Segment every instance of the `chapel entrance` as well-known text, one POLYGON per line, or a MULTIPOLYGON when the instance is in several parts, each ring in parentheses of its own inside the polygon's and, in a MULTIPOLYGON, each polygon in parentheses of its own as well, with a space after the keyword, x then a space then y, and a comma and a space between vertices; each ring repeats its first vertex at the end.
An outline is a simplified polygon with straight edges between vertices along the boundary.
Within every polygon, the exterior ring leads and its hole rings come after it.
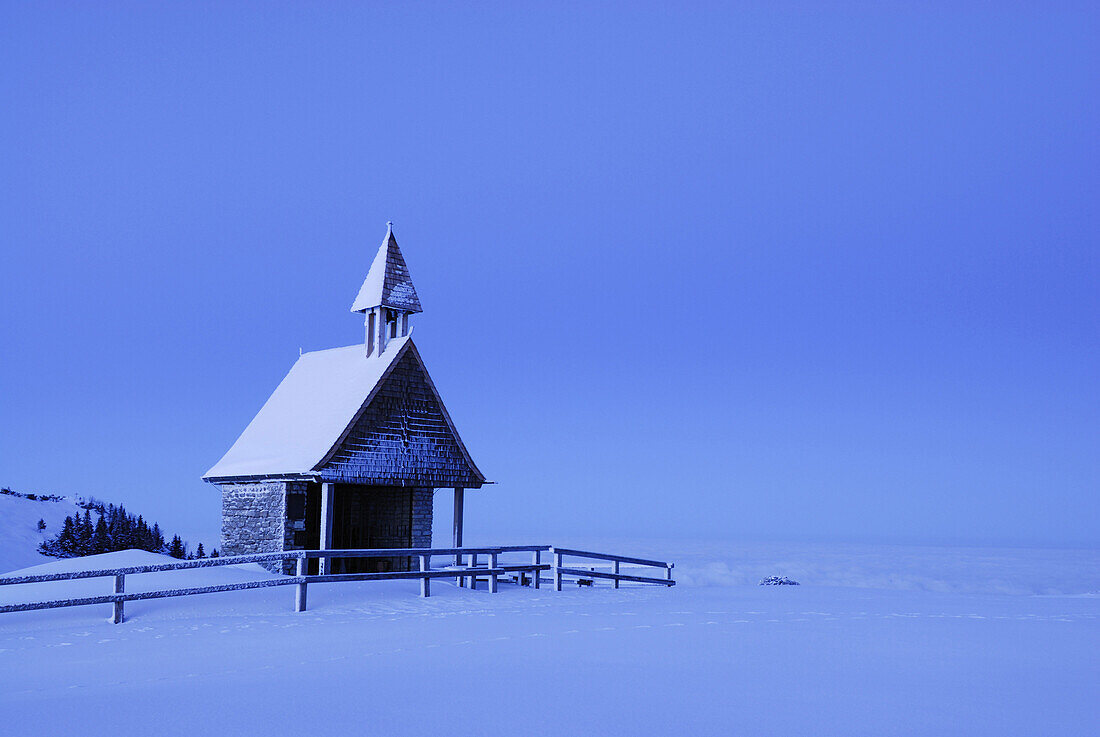
MULTIPOLYGON (((369 486, 336 484, 333 495, 333 508, 332 549, 345 549, 410 548, 412 544, 413 493, 411 488, 403 487, 369 486)), ((332 573, 384 572, 410 570, 409 556, 388 558, 355 558, 335 559, 332 573)))

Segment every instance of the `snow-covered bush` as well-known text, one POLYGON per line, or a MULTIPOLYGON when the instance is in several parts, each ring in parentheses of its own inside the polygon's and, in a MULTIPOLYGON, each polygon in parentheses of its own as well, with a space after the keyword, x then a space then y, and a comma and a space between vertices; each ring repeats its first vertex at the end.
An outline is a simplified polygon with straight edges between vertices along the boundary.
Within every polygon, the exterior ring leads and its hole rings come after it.
POLYGON ((786 577, 774 576, 767 576, 758 583, 763 586, 768 585, 800 585, 798 582, 786 577))

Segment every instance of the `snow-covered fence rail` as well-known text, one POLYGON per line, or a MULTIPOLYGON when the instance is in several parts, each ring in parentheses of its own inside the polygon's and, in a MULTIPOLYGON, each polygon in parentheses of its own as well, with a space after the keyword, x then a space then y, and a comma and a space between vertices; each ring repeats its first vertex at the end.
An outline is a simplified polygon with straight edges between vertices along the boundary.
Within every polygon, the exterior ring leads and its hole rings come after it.
POLYGON ((539 588, 541 572, 553 569, 556 589, 560 591, 562 574, 614 579, 616 589, 621 581, 673 585, 671 578, 672 564, 618 556, 542 546, 500 546, 481 548, 417 548, 293 551, 212 558, 150 565, 0 578, 0 586, 92 578, 113 578, 113 594, 1 605, 0 613, 100 604, 113 604, 112 622, 123 622, 125 602, 290 585, 296 586, 295 611, 306 610, 308 584, 313 583, 383 580, 420 579, 421 596, 430 596, 430 580, 437 578, 452 578, 475 589, 478 578, 488 578, 490 593, 497 593, 499 577, 514 573, 522 584, 525 574, 531 574, 531 584, 539 588), (252 581, 131 593, 125 592, 125 576, 135 574, 285 560, 296 560, 296 574, 252 581), (387 558, 393 557, 419 558, 419 570, 364 573, 324 573, 311 575, 306 572, 308 559, 387 558), (562 567, 561 560, 564 555, 614 561, 613 574, 562 567), (667 568, 667 579, 660 579, 619 574, 619 562, 667 568), (499 556, 523 552, 532 553, 531 563, 503 563, 499 556), (431 568, 432 556, 453 556, 454 564, 441 568, 431 568), (554 565, 541 562, 541 553, 549 551, 554 555, 554 565), (481 555, 486 556, 484 565, 478 564, 481 555))
POLYGON ((674 563, 563 548, 553 547, 549 550, 553 558, 553 572, 555 589, 561 592, 564 574, 586 579, 598 578, 612 580, 615 588, 619 588, 622 581, 669 586, 675 585, 672 575, 674 563), (612 562, 612 572, 600 571, 564 566, 563 561, 565 556, 612 562), (665 578, 657 578, 619 573, 621 563, 637 566, 661 568, 665 569, 665 578))

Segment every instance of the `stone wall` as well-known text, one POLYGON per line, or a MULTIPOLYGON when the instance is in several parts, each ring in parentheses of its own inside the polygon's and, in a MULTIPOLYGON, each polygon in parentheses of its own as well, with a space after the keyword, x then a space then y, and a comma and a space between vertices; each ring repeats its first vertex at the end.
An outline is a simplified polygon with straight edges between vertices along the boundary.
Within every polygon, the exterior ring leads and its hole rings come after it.
MULTIPOLYGON (((287 481, 258 481, 219 485, 222 491, 222 530, 221 551, 223 555, 238 555, 284 551, 286 525, 285 510, 287 481)), ((278 561, 260 564, 274 572, 283 570, 278 561)))
POLYGON ((413 490, 412 527, 412 547, 419 548, 430 548, 432 544, 433 509, 434 489, 428 488, 418 488, 413 490))

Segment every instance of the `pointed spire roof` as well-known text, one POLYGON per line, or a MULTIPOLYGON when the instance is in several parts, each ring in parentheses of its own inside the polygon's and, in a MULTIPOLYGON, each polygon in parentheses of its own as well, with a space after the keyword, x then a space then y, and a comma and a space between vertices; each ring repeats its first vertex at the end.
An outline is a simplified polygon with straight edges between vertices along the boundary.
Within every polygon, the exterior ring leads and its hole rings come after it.
POLYGON ((351 308, 351 312, 364 312, 379 305, 406 312, 423 312, 406 264, 392 231, 392 221, 388 225, 386 236, 376 255, 365 280, 351 308))

